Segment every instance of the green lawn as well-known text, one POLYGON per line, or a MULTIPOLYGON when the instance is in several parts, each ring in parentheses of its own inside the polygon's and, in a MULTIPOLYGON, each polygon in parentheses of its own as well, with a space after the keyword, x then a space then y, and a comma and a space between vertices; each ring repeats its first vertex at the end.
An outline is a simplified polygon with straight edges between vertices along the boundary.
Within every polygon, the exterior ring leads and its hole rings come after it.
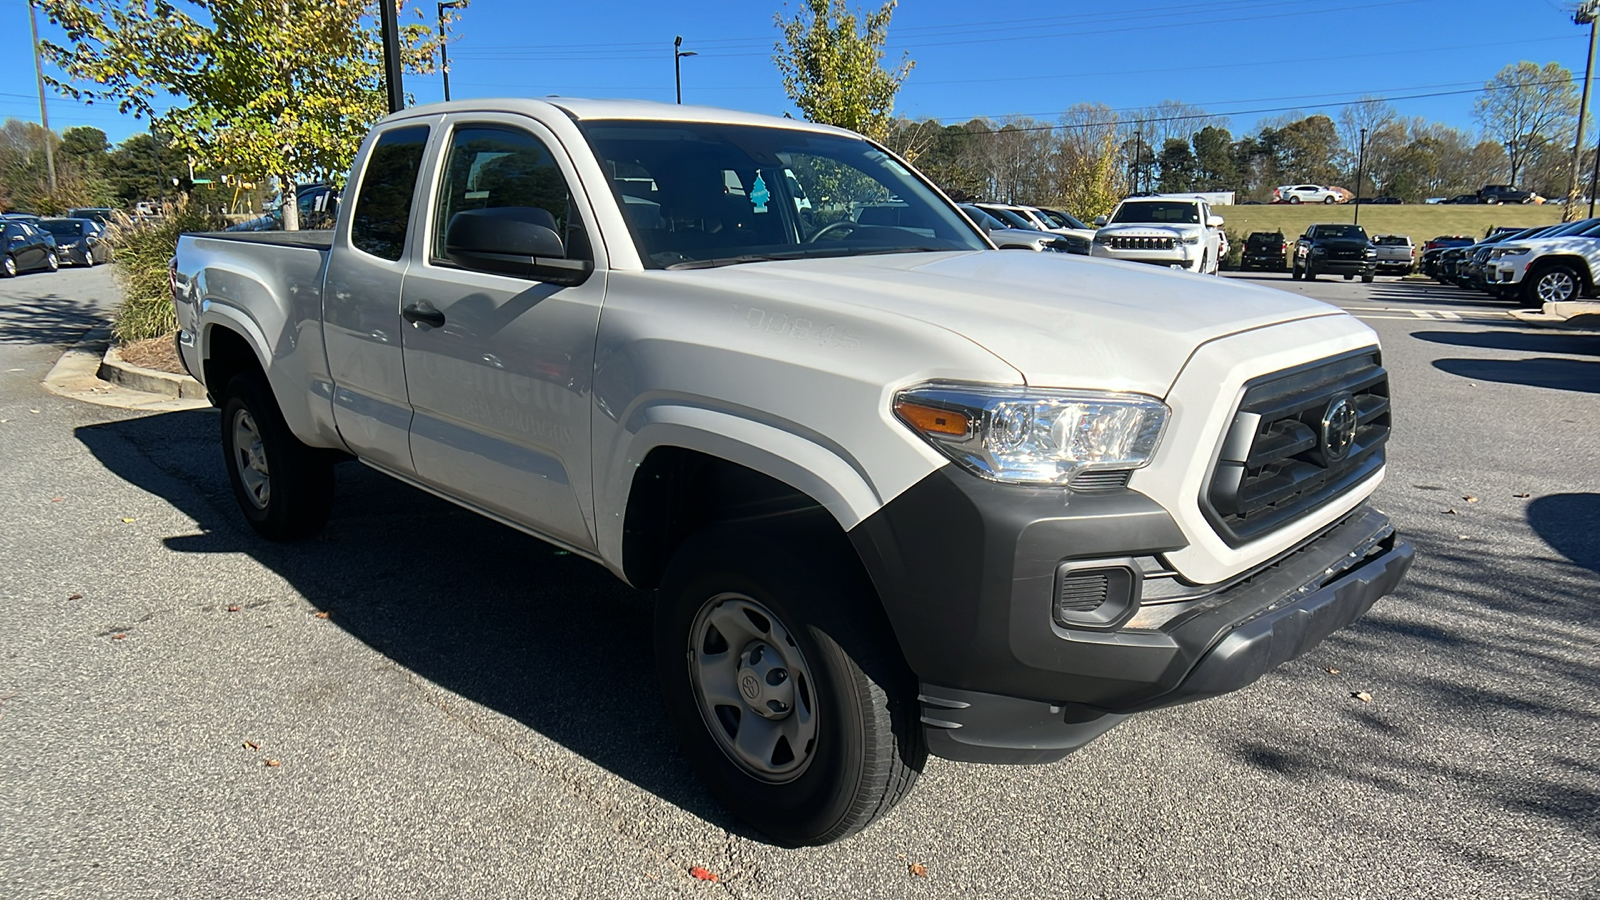
MULTIPOLYGON (((1484 236, 1490 227, 1505 226, 1529 227, 1558 223, 1561 219, 1561 207, 1554 205, 1497 205, 1493 206, 1404 204, 1389 206, 1360 206, 1360 223, 1369 234, 1409 234, 1416 246, 1438 235, 1484 236)), ((1346 204, 1333 205, 1251 205, 1214 207, 1214 212, 1224 218, 1226 230, 1240 239, 1254 231, 1281 231, 1292 240, 1310 225, 1318 223, 1350 223, 1357 208, 1346 204)))

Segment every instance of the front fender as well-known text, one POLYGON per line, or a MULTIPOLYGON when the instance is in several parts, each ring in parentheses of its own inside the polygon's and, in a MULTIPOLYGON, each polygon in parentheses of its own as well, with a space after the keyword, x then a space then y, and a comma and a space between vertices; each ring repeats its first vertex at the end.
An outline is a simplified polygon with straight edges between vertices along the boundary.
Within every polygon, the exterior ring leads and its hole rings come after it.
MULTIPOLYGON (((611 466, 598 483, 604 487, 597 499, 597 534, 601 558, 620 565, 624 525, 633 472, 655 448, 674 447, 700 452, 760 472, 784 483, 814 499, 831 514, 846 532, 877 511, 886 500, 868 478, 862 465, 843 448, 825 438, 790 423, 760 421, 728 411, 673 403, 645 407, 630 417, 626 451, 611 454, 611 466)), ((926 453, 908 443, 911 457, 917 458, 919 472, 901 474, 914 483, 944 462, 929 447, 926 453)))

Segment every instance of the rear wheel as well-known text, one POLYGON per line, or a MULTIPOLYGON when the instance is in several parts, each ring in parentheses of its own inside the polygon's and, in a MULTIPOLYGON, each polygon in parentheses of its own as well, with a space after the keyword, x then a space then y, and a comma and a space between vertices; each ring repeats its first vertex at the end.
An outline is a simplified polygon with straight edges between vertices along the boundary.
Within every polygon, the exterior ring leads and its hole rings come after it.
POLYGON ((1296 195, 1292 195, 1289 199, 1288 203, 1297 205, 1301 203, 1301 199, 1296 195))
POLYGON ((675 556, 661 588, 656 615, 657 666, 666 706, 685 756, 711 791, 733 814, 786 845, 824 844, 854 834, 888 812, 911 788, 927 755, 913 676, 905 667, 886 625, 873 615, 878 599, 845 548, 826 553, 812 534, 784 529, 753 529, 746 527, 713 527, 690 538, 675 556))
POLYGON ((85 249, 84 254, 84 264, 88 267, 93 267, 96 263, 93 251, 89 249, 85 249))
POLYGON ((1302 280, 1302 268, 1296 263, 1291 265, 1291 280, 1302 280))
POLYGON ((263 377, 253 372, 234 376, 222 394, 221 436, 226 468, 239 506, 249 524, 268 540, 285 541, 309 536, 322 529, 331 511, 334 483, 333 456, 301 443, 286 424, 263 377))

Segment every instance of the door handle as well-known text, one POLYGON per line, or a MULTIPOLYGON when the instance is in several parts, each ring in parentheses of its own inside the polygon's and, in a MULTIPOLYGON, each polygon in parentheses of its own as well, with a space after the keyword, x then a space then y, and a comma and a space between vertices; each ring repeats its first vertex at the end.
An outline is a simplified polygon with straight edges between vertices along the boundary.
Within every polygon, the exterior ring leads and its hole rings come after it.
POLYGON ((421 301, 403 308, 402 313, 403 318, 415 326, 425 324, 435 328, 443 327, 446 320, 444 314, 435 308, 428 301, 421 301))

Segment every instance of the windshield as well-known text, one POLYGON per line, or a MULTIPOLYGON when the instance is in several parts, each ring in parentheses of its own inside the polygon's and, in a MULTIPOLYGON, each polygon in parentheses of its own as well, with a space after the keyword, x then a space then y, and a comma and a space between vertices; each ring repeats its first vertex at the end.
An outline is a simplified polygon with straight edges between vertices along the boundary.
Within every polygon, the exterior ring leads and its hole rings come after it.
POLYGON ((83 221, 65 220, 42 220, 39 224, 45 230, 56 236, 72 236, 82 234, 83 221))
POLYGON ((1314 237, 1321 238, 1352 239, 1365 241, 1369 238, 1362 227, 1353 225, 1320 225, 1315 227, 1314 237))
POLYGON ((1036 224, 1016 211, 1000 207, 985 207, 985 211, 1000 220, 1009 228, 1037 231, 1040 230, 1036 224))
POLYGON ((1064 227, 1079 230, 1093 230, 1093 228, 1082 221, 1071 215, 1061 211, 1055 210, 1050 210, 1049 212, 1057 219, 1064 223, 1064 227))
POLYGON ((1408 236, 1384 235, 1380 235, 1373 240, 1377 245, 1390 246, 1407 246, 1411 243, 1408 236))
POLYGON ((608 172, 642 258, 649 268, 696 267, 765 260, 903 252, 988 249, 967 221, 896 160, 861 139, 785 128, 693 122, 593 121, 581 124, 603 166, 608 172))
POLYGON ((1002 229, 1010 227, 1005 223, 1000 221, 982 209, 972 206, 959 207, 981 227, 992 229, 1002 229))
POLYGON ((1193 202, 1181 201, 1141 201, 1139 202, 1126 202, 1120 205, 1110 221, 1114 224, 1131 223, 1185 224, 1200 224, 1199 205, 1193 202))

